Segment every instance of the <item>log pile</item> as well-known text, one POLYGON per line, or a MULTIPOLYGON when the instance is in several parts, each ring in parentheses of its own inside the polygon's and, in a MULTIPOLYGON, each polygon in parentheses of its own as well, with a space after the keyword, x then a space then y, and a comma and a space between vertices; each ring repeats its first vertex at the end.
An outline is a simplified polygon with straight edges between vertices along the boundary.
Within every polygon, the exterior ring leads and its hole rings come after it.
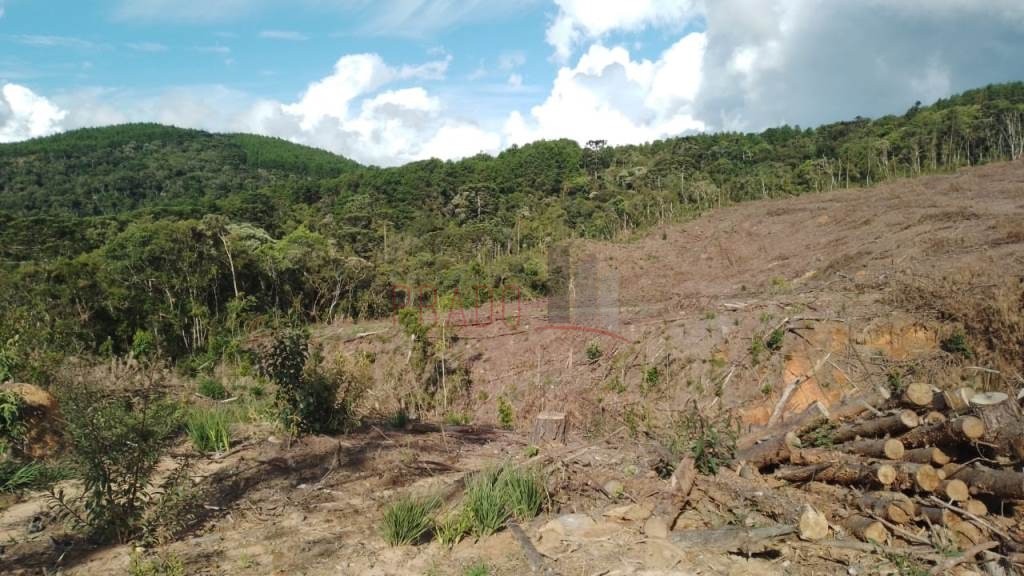
POLYGON ((852 508, 836 526, 866 542, 885 544, 893 538, 918 539, 936 529, 944 529, 964 550, 996 540, 1005 554, 1024 552, 1024 531, 1014 528, 1024 507, 1024 422, 1020 399, 997 392, 978 393, 968 388, 939 392, 926 384, 911 384, 897 394, 875 393, 832 411, 830 416, 796 420, 789 428, 776 428, 741 448, 737 458, 761 472, 793 484, 818 482, 841 486, 851 497, 852 508))

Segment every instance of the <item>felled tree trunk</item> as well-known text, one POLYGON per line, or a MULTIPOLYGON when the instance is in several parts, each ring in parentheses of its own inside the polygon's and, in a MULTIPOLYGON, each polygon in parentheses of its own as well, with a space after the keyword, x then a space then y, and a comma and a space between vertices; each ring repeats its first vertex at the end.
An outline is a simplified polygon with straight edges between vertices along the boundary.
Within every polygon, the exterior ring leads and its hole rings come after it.
POLYGON ((885 544, 889 539, 889 532, 881 522, 861 515, 852 515, 845 521, 845 527, 853 534, 862 540, 879 544, 885 544))
POLYGON ((883 491, 868 494, 861 498, 861 508, 867 512, 877 515, 897 524, 907 524, 917 516, 917 505, 907 496, 898 492, 889 492, 883 491))
POLYGON ((967 484, 971 493, 975 494, 979 493, 992 495, 1003 499, 1024 500, 1024 473, 1004 470, 998 470, 981 467, 964 467, 948 475, 947 479, 959 479, 967 484))
POLYGON ((1009 456, 1019 460, 1024 460, 1024 417, 1021 413, 1021 409, 1013 402, 1003 401, 989 405, 980 405, 975 408, 978 417, 983 423, 985 428, 984 441, 995 446, 995 451, 1000 454, 1009 456))
POLYGON ((951 460, 949 456, 939 448, 931 447, 926 447, 911 450, 907 450, 904 454, 903 461, 925 464, 932 464, 940 467, 948 464, 951 460))
POLYGON ((843 426, 836 430, 832 437, 833 442, 839 443, 848 441, 858 437, 867 438, 873 438, 885 436, 895 436, 918 426, 920 422, 918 415, 911 410, 903 410, 896 414, 872 419, 843 426))
POLYGON ((736 459, 747 463, 759 469, 789 461, 792 450, 800 447, 800 439, 792 430, 783 434, 769 438, 763 442, 754 445, 737 453, 736 459))
POLYGON ((836 447, 836 449, 845 452, 876 458, 882 458, 890 460, 901 460, 905 454, 905 450, 901 441, 894 439, 862 439, 846 443, 836 447))
POLYGON ((862 464, 851 462, 839 462, 832 464, 823 464, 783 469, 776 472, 775 477, 787 481, 797 483, 813 481, 817 481, 842 485, 887 486, 893 482, 895 475, 895 471, 891 465, 883 464, 878 465, 862 464))
POLYGON ((980 439, 984 436, 986 428, 984 422, 978 418, 971 416, 962 416, 952 420, 925 426, 920 426, 906 433, 900 438, 906 448, 912 448, 938 445, 943 446, 970 443, 980 439))

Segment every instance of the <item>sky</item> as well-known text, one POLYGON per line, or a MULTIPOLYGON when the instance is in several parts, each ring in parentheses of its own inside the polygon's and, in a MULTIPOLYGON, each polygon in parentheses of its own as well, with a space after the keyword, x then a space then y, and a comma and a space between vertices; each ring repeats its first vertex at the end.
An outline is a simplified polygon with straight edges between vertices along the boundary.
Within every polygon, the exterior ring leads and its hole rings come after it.
POLYGON ((259 133, 324 148, 367 164, 390 166, 432 157, 454 159, 543 139, 606 140, 613 144, 637 143, 706 131, 756 131, 783 124, 809 126, 861 116, 901 113, 918 101, 927 102, 988 83, 1024 80, 1024 0, 93 0, 0 0, 0 142, 18 141, 77 128, 146 121, 214 131, 259 133))

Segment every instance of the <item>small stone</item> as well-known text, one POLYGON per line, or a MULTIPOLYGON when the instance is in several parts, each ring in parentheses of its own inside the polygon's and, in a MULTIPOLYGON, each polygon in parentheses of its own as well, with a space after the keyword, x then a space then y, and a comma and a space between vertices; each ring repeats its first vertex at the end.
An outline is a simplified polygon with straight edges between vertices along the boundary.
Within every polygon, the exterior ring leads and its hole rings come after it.
POLYGON ((590 516, 580 513, 562 515, 546 524, 539 530, 542 532, 547 532, 556 534, 563 537, 577 535, 593 527, 596 523, 590 516))
POLYGON ((603 490, 612 498, 616 498, 620 497, 623 493, 624 489, 624 485, 620 481, 614 480, 610 480, 603 485, 603 490))
POLYGON ((656 516, 652 516, 645 522, 643 530, 645 535, 651 538, 660 539, 664 539, 668 537, 669 532, 669 528, 665 520, 656 516))
POLYGON ((649 505, 631 504, 629 505, 621 506, 610 509, 604 512, 604 516, 615 519, 638 522, 643 521, 650 517, 654 511, 649 505))

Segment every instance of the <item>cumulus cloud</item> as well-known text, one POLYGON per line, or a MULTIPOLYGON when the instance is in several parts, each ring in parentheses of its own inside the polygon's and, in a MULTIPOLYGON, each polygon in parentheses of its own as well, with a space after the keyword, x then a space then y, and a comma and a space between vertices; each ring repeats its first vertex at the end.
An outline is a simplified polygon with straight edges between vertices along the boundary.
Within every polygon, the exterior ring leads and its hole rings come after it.
POLYGON ((17 84, 7 83, 0 90, 0 142, 10 142, 48 135, 59 131, 61 122, 67 114, 46 98, 38 95, 28 88, 17 84))
POLYGON ((689 0, 639 0, 604 2, 595 2, 591 0, 554 0, 559 10, 546 32, 546 40, 556 49, 556 56, 563 62, 570 57, 575 46, 583 40, 598 39, 614 31, 637 31, 650 26, 679 25, 696 14, 696 3, 689 0))
POLYGON ((511 143, 523 143, 542 138, 548 139, 567 137, 582 142, 592 139, 605 139, 616 144, 643 142, 666 136, 701 130, 705 125, 693 115, 693 105, 701 87, 703 56, 707 45, 704 33, 690 33, 663 52, 657 60, 634 60, 624 47, 609 48, 599 44, 592 45, 573 68, 564 67, 559 70, 550 94, 544 102, 532 108, 528 119, 516 111, 511 114, 505 125, 506 136, 511 143))
POLYGON ((500 150, 501 136, 451 114, 440 99, 421 86, 397 86, 406 83, 443 78, 450 57, 417 65, 391 66, 377 54, 353 54, 339 58, 330 74, 311 83, 294 102, 285 102, 259 98, 243 92, 216 85, 178 87, 152 93, 98 88, 84 89, 59 95, 55 99, 66 111, 56 120, 64 129, 139 121, 152 121, 173 125, 225 132, 249 132, 277 136, 296 142, 328 149, 365 163, 381 165, 392 165, 433 157, 447 159, 500 150))

